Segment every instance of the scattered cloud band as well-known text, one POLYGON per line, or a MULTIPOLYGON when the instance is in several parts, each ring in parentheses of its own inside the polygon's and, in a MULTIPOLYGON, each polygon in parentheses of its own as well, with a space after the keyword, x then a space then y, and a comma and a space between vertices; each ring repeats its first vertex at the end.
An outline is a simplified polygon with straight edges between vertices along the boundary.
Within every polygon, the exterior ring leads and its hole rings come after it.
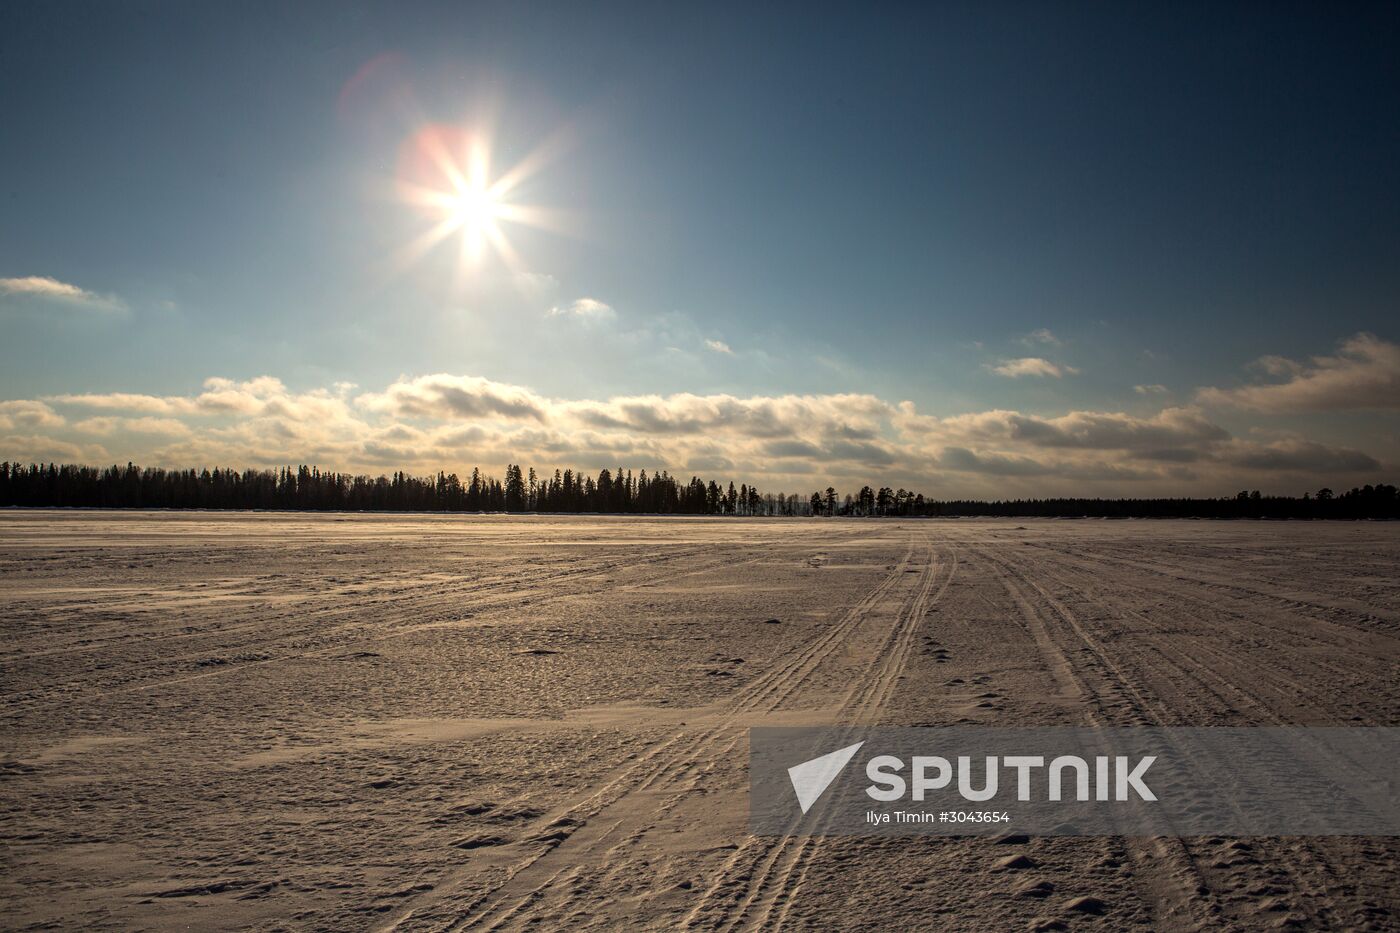
MULTIPOLYGON (((272 376, 240 381, 213 377, 191 394, 77 393, 0 403, 1 458, 34 460, 63 451, 164 465, 275 466, 303 462, 350 470, 466 470, 523 461, 543 469, 619 467, 725 475, 791 491, 822 486, 880 481, 943 496, 1217 494, 1261 482, 1330 485, 1375 481, 1388 461, 1374 452, 1295 433, 1236 436, 1200 404, 1167 406, 1149 414, 1083 409, 1048 415, 1000 408, 938 417, 914 405, 866 393, 758 395, 697 394, 643 395, 565 399, 479 376, 440 373, 401 377, 377 391, 360 391, 346 383, 296 392, 272 376)), ((1393 345, 1348 342, 1339 357, 1350 366, 1386 359, 1393 345)), ((1344 367, 1314 362, 1281 386, 1344 367)))

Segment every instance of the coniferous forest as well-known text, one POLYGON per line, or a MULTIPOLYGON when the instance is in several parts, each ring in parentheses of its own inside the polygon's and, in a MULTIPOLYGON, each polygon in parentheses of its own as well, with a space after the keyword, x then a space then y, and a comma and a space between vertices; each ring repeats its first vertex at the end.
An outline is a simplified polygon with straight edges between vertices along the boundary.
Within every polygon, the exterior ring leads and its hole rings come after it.
POLYGON ((762 516, 936 517, 940 516, 1273 518, 1278 519, 1400 519, 1400 495, 1394 485, 1368 485, 1338 494, 1326 488, 1293 497, 1246 491, 1224 498, 934 500, 908 490, 866 486, 844 497, 831 487, 809 493, 766 493, 746 484, 721 483, 694 477, 685 482, 663 471, 602 470, 595 476, 568 469, 545 476, 517 465, 508 466, 503 477, 489 477, 476 468, 465 482, 456 473, 421 477, 400 472, 375 477, 323 471, 313 466, 264 470, 142 468, 133 465, 104 467, 0 463, 0 507, 21 507, 332 511, 508 512, 762 516))

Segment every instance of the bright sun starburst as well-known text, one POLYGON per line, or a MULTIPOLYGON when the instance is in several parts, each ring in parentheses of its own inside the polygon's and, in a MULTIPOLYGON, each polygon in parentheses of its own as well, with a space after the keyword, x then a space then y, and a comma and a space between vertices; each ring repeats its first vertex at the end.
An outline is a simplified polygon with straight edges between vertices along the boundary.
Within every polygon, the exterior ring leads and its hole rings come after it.
POLYGON ((474 237, 482 237, 495 225, 499 203, 487 188, 472 187, 455 195, 449 208, 455 221, 467 235, 474 237))
POLYGON ((513 196, 522 182, 537 171, 544 159, 543 148, 494 179, 491 174, 489 144, 485 136, 449 126, 428 124, 410 139, 401 158, 398 187, 403 200, 420 208, 430 218, 431 226, 406 246, 398 258, 400 265, 408 265, 456 234, 460 242, 460 271, 483 260, 488 244, 494 254, 514 270, 521 269, 521 262, 503 227, 512 223, 545 228, 554 227, 550 213, 539 208, 515 203, 513 196))

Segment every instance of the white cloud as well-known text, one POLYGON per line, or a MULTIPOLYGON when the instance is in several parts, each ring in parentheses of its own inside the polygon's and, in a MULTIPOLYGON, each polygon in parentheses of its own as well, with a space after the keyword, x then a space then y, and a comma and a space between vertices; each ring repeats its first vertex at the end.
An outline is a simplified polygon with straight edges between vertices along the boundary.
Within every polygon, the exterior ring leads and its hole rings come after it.
POLYGON ((1022 338, 1022 342, 1028 344, 1040 344, 1054 346, 1061 346, 1063 341, 1047 328, 1042 328, 1031 331, 1022 338))
POLYGON ((1169 391, 1166 386, 1159 384, 1141 384, 1134 386, 1134 390, 1137 394, 1144 395, 1152 395, 1165 394, 1169 391))
POLYGON ((986 364, 985 368, 996 374, 1009 378, 1034 377, 1046 377, 1059 378, 1065 375, 1077 374, 1078 370, 1073 367, 1053 363, 1045 359, 1036 357, 1003 360, 997 364, 986 364))
POLYGON ((720 340, 706 339, 704 342, 705 347, 712 352, 729 355, 733 355, 733 351, 729 345, 725 342, 720 340))
POLYGON ((157 396, 128 393, 104 393, 65 394, 46 397, 46 402, 110 411, 132 412, 154 415, 193 415, 214 416, 228 414, 251 416, 287 416, 298 418, 307 415, 328 420, 342 419, 348 410, 346 383, 336 383, 333 390, 319 389, 304 393, 291 393, 277 378, 264 376, 241 382, 221 377, 212 377, 204 381, 204 391, 194 396, 157 396))
POLYGON ((141 394, 116 392, 106 393, 63 394, 47 397, 46 401, 101 410, 114 410, 160 414, 183 414, 196 412, 197 407, 192 399, 181 397, 164 397, 141 394))
POLYGON ((551 307, 547 313, 550 316, 558 316, 589 320, 606 320, 614 318, 616 314, 615 310, 609 305, 601 301, 587 297, 582 297, 566 305, 558 305, 551 307))
POLYGON ((596 427, 648 434, 705 435, 721 432, 753 438, 777 438, 818 433, 845 440, 866 440, 876 437, 882 421, 894 411, 890 404, 870 395, 794 395, 742 398, 726 395, 700 396, 681 392, 668 396, 617 397, 604 401, 581 401, 561 403, 561 413, 576 421, 596 427))
POLYGON ((537 273, 521 271, 515 274, 514 278, 517 287, 520 291, 528 296, 535 297, 551 293, 557 289, 559 283, 554 276, 546 273, 537 273))
POLYGON ((996 410, 939 418, 918 415, 906 402, 894 422, 908 432, 938 443, 986 449, 1033 451, 1070 450, 1130 452, 1138 458, 1163 460, 1184 459, 1183 451, 1196 460, 1230 438, 1229 432, 1205 418, 1198 408, 1167 408, 1152 416, 1141 417, 1119 412, 1073 411, 1057 417, 1045 417, 1004 410, 996 410))
POLYGON ((1357 410, 1400 410, 1400 346, 1368 333, 1359 333, 1343 341, 1336 355, 1315 357, 1307 364, 1274 356, 1260 358, 1255 365, 1270 375, 1288 377, 1282 382, 1248 385, 1230 389, 1210 387, 1199 390, 1198 397, 1202 403, 1273 413, 1357 410))
POLYGON ((28 276, 15 278, 0 278, 0 294, 36 298, 95 311, 112 312, 124 310, 127 305, 115 296, 98 294, 47 276, 28 276))
POLYGON ((98 463, 108 460, 108 452, 101 445, 82 445, 43 435, 10 435, 0 437, 0 459, 12 462, 57 462, 98 463))
POLYGON ((14 400, 12 401, 0 401, 0 430, 12 430, 19 426, 30 429, 41 428, 46 429, 64 426, 65 419, 44 402, 29 400, 14 400))
POLYGON ((547 420, 549 406, 544 399, 527 389, 478 377, 437 374, 395 382, 380 393, 367 393, 356 398, 356 405, 371 411, 406 416, 454 419, 489 418, 547 420))
POLYGON ((128 418, 108 416, 99 416, 72 423, 73 430, 83 433, 104 436, 111 436, 120 432, 128 432, 134 434, 158 435, 178 437, 191 435, 193 431, 187 423, 174 418, 162 418, 150 417, 128 418))

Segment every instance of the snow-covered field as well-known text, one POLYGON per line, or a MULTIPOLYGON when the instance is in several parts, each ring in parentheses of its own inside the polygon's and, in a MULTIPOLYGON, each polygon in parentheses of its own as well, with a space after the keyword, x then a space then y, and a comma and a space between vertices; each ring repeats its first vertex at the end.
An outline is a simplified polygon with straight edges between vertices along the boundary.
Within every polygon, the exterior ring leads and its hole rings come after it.
POLYGON ((843 722, 939 725, 1400 725, 1400 525, 1375 524, 1050 521, 781 520, 170 513, 13 512, 0 514, 0 832, 4 846, 0 926, 458 929, 591 927, 1060 929, 1395 928, 1400 925, 1400 843, 1393 839, 760 838, 747 835, 746 726, 843 722))

